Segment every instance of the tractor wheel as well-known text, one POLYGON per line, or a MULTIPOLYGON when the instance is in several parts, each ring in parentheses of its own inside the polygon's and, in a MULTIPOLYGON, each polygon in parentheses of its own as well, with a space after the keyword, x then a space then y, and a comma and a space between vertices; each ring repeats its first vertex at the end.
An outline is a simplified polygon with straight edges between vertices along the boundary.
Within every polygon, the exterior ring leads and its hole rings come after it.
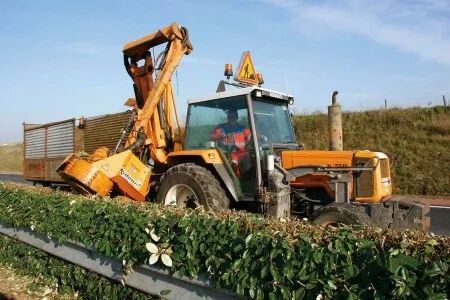
POLYGON ((175 206, 181 208, 195 208, 201 205, 206 209, 216 212, 225 210, 229 208, 229 200, 226 194, 213 174, 205 168, 193 163, 186 163, 177 165, 171 168, 162 176, 157 193, 157 202, 162 203, 168 206, 175 206))
POLYGON ((355 206, 351 204, 343 203, 336 203, 334 202, 323 207, 319 209, 311 215, 311 221, 319 225, 328 226, 337 226, 338 224, 353 225, 362 225, 370 228, 373 224, 371 220, 368 215, 359 209, 355 206))

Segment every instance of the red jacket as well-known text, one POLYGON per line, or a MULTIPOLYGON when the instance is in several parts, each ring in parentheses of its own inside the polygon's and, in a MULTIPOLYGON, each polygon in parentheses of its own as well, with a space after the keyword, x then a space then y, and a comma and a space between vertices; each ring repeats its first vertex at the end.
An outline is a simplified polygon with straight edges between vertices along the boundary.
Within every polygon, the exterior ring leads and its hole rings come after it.
POLYGON ((234 124, 224 123, 217 126, 210 135, 211 140, 216 141, 220 141, 231 149, 235 146, 237 151, 245 151, 245 145, 249 140, 251 135, 251 131, 247 128, 240 124, 236 123, 234 124))

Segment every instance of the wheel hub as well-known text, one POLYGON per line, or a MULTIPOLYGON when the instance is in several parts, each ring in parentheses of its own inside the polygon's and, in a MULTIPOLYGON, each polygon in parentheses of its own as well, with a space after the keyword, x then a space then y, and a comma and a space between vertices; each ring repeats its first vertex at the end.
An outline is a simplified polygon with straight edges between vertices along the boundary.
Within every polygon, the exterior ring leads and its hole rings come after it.
POLYGON ((171 187, 167 193, 164 201, 164 205, 169 206, 173 206, 181 208, 196 208, 199 204, 198 200, 193 190, 188 186, 184 184, 178 184, 171 187))

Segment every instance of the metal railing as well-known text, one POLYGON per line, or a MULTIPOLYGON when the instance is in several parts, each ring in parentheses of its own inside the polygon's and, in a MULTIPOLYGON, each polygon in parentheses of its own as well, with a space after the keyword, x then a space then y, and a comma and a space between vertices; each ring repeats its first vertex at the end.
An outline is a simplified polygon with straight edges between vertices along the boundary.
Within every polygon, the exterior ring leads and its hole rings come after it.
POLYGON ((133 271, 125 275, 122 264, 119 260, 100 254, 77 243, 69 242, 59 242, 44 235, 27 228, 19 227, 14 227, 0 223, 0 233, 11 238, 27 244, 57 257, 101 275, 114 281, 121 282, 130 287, 155 296, 160 296, 160 292, 167 289, 171 292, 163 297, 166 299, 228 299, 237 298, 237 295, 230 291, 214 289, 209 281, 202 277, 195 279, 190 279, 186 277, 172 276, 166 271, 155 267, 145 266, 139 266, 133 267, 133 271))

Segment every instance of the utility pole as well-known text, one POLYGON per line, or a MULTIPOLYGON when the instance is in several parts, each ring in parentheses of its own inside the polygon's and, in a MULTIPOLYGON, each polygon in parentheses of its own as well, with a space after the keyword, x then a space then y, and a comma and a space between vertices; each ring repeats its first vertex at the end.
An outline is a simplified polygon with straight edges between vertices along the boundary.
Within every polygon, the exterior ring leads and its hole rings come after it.
POLYGON ((387 99, 384 99, 384 106, 386 110, 387 108, 387 99))
POLYGON ((441 96, 443 97, 443 101, 444 107, 447 107, 447 101, 445 97, 445 95, 441 96))

